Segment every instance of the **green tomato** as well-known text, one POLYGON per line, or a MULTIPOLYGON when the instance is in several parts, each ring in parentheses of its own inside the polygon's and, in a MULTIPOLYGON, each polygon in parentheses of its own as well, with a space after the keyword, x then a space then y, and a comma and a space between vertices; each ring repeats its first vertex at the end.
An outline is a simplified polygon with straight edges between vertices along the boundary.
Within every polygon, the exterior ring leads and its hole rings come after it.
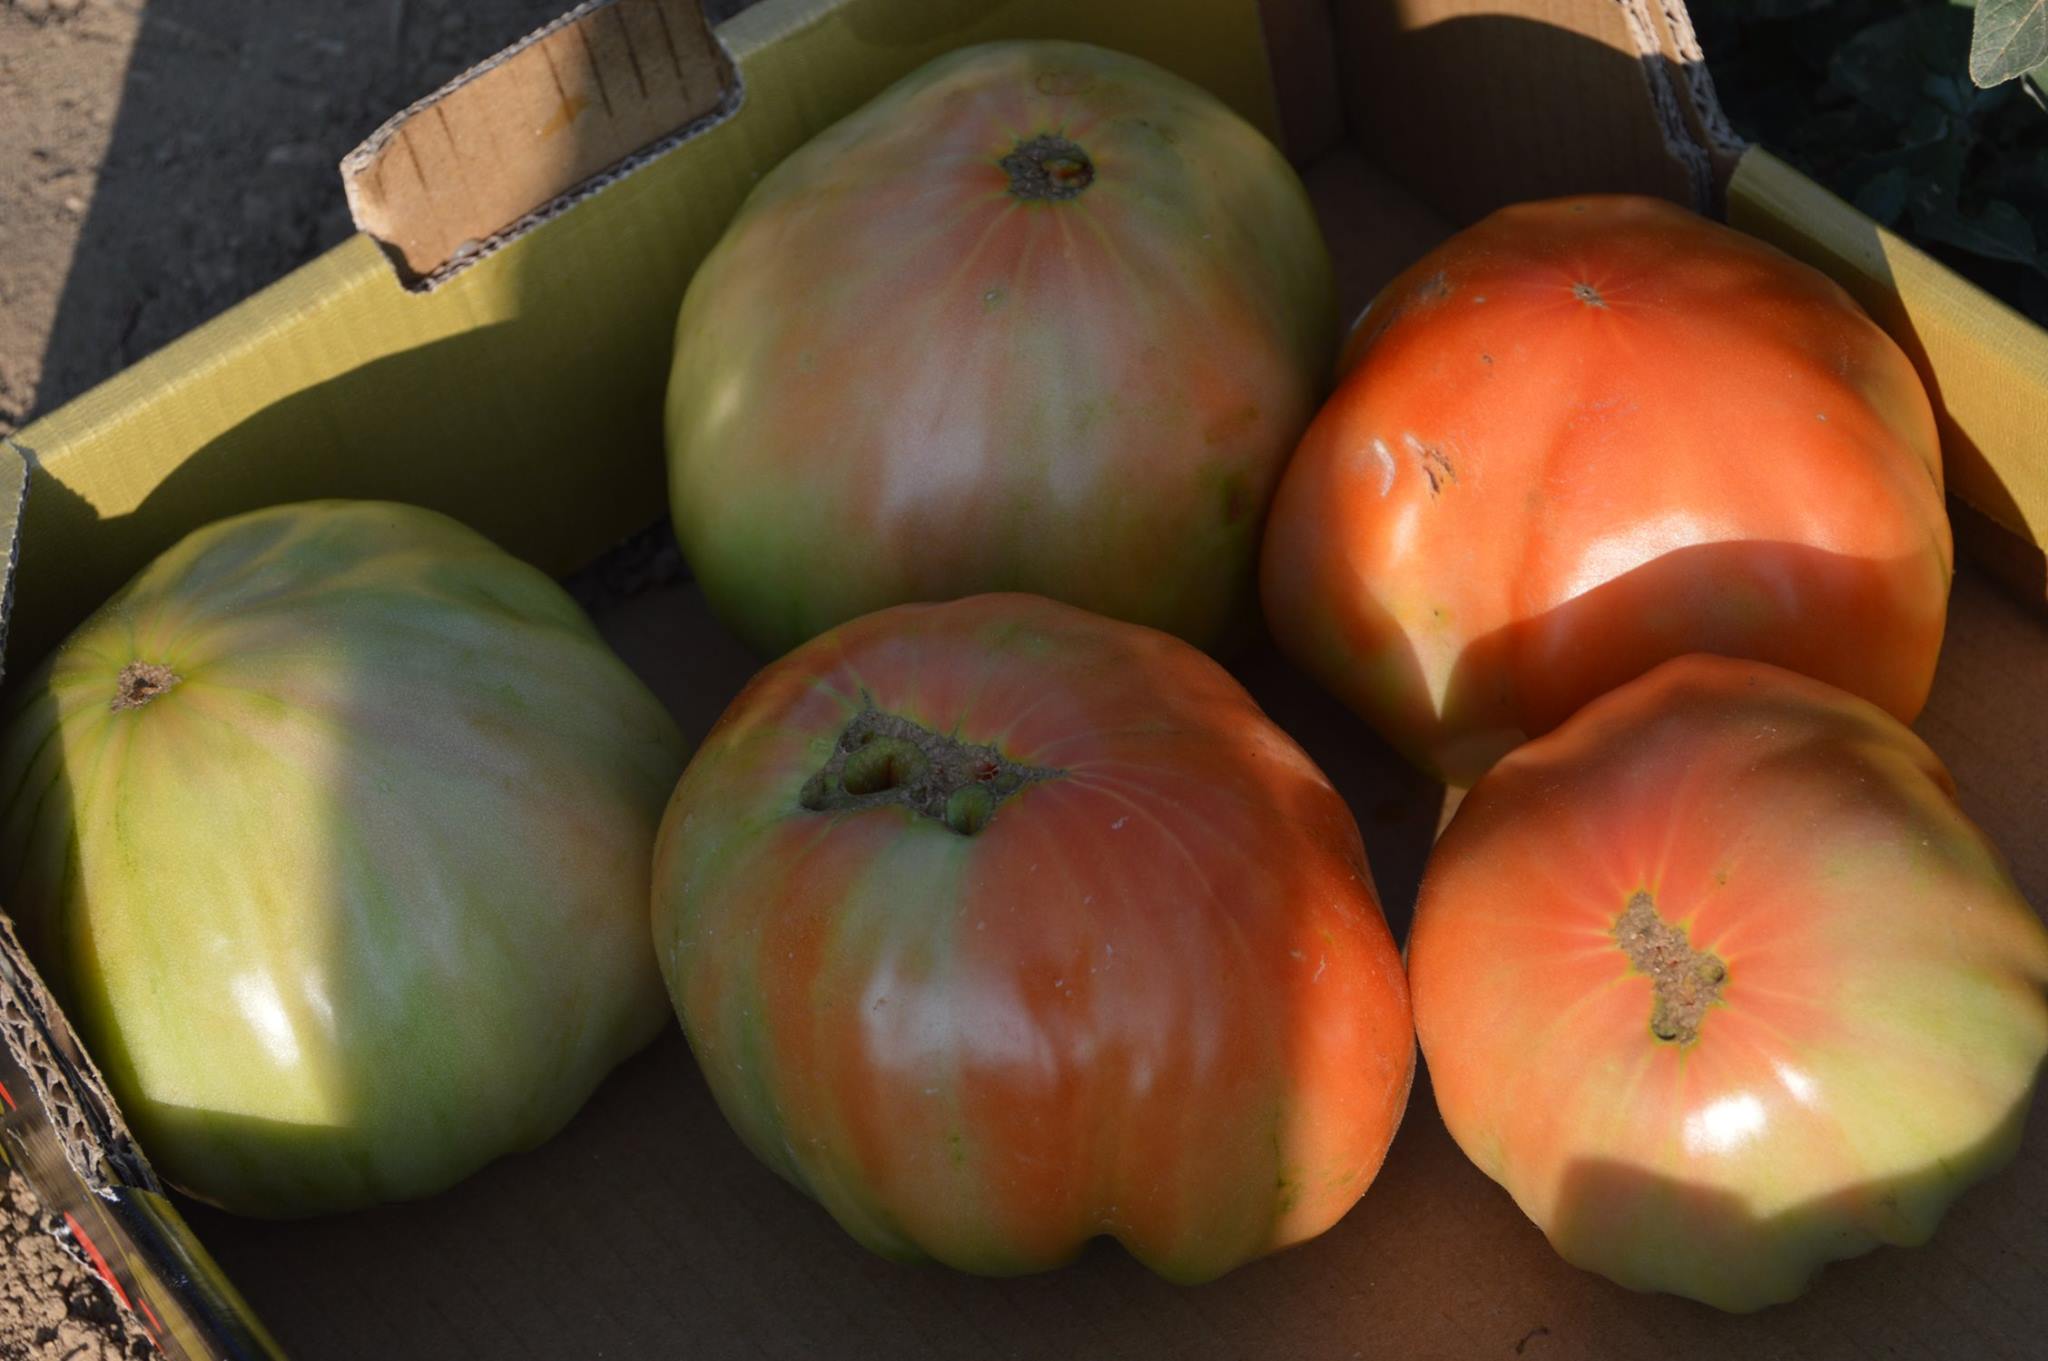
POLYGON ((654 831, 687 753, 674 723, 555 582, 442 515, 394 504, 329 502, 262 510, 200 529, 159 557, 9 696, 0 751, 0 893, 160 1174, 192 1195, 244 1213, 294 1216, 434 1193, 500 1155, 545 1141, 573 1115, 607 1071, 658 1033, 666 1007, 645 924, 654 831))

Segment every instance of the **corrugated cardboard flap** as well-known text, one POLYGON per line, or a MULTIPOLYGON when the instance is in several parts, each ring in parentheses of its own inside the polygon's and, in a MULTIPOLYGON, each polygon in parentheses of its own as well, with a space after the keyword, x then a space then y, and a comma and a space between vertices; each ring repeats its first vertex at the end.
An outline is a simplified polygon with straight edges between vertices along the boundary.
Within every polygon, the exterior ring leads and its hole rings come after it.
MULTIPOLYGON (((101 1076, 30 961, 4 912, 0 912, 0 1133, 0 1159, 19 1166, 40 1195, 49 1229, 100 1276, 113 1296, 140 1321, 161 1354, 176 1361, 281 1361, 282 1351, 180 1216, 130 1134, 101 1076)), ((15 461, 20 454, 0 442, 0 456, 15 461)))
POLYGON ((1726 190, 1729 223, 1818 267, 1841 283, 1900 344, 1921 375, 1935 407, 1958 540, 2037 609, 2048 599, 2043 547, 2048 544, 2048 461, 2041 458, 2048 429, 2048 333, 1761 148, 1745 152, 1726 190))
POLYGON ((0 1030, 11 1058, 27 1074, 72 1172, 94 1192, 122 1184, 161 1192, 161 1186, 128 1131, 96 1067, 77 1040, 27 956, 6 916, 0 913, 0 1030))
POLYGON ((1713 206, 1714 164, 1688 106, 1696 101, 1679 70, 1687 60, 1671 23, 1652 0, 1540 0, 1506 6, 1491 0, 1340 0, 1333 6, 1350 134, 1369 159, 1457 223, 1472 221, 1509 202, 1596 191, 1648 192, 1703 211, 1713 206))
POLYGON ((705 22, 696 0, 592 0, 394 116, 345 158, 340 169, 355 225, 386 247, 409 286, 429 286, 736 109, 742 86, 731 59, 705 22))

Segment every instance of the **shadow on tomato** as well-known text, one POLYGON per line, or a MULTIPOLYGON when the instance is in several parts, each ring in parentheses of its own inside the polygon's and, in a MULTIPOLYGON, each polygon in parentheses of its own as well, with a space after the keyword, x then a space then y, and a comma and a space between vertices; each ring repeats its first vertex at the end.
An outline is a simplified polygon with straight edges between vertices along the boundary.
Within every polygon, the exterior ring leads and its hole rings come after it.
POLYGON ((1728 541, 1685 546, 1660 555, 1533 617, 1503 627, 1468 644, 1455 666, 1437 721, 1450 732, 1514 728, 1523 719, 1532 734, 1551 730, 1584 704, 1674 656, 1702 652, 1770 661, 1858 693, 1908 721, 1921 710, 1928 694, 1943 631, 1943 613, 1903 617, 1900 602, 1915 598, 1914 586, 1942 567, 1933 544, 1923 553, 1879 560, 1850 556, 1796 542, 1728 541))
POLYGON ((1262 633, 1256 643, 1232 660, 1232 670, 1270 717, 1304 747, 1346 800, 1358 824, 1385 914, 1397 941, 1405 939, 1423 869, 1435 835, 1442 785, 1403 757, 1369 726, 1287 661, 1262 633))
MULTIPOLYGON (((1855 1151, 1845 1148, 1842 1184, 1770 1209, 1759 1208, 1759 1195, 1714 1188, 1619 1161, 1581 1158, 1566 1169, 1557 1202, 1556 1222, 1545 1231, 1561 1256, 1630 1289, 1681 1294, 1730 1311, 1745 1312, 1792 1300, 1805 1292, 1823 1267, 1883 1245, 1917 1246, 1927 1242, 1945 1210, 1979 1178, 2008 1165, 2019 1151, 2031 1093, 1981 1140, 1920 1165, 1877 1175, 1854 1175, 1855 1151)), ((1945 1290, 1944 1279, 1957 1276, 1999 1294, 1999 1282, 1982 1278, 1983 1263, 1936 1252, 1905 1259, 1891 1255, 1867 1269, 1888 1274, 1878 1291, 1868 1279, 1857 1286, 1866 1296, 1891 1290, 1932 1294, 1945 1290)), ((2015 1297, 2031 1289, 2024 1263, 2011 1259, 2015 1297)), ((2023 1350, 2021 1337, 2005 1343, 2023 1350)))

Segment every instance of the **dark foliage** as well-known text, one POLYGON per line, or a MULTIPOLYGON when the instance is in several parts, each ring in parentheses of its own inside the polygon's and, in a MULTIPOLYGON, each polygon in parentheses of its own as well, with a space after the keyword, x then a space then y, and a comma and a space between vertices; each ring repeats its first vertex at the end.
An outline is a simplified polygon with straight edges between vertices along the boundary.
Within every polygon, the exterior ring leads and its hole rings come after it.
POLYGON ((1981 90, 1969 76, 1972 11, 1964 6, 1925 0, 1692 0, 1693 12, 1722 103, 1739 133, 1781 155, 1827 187, 2045 326, 2048 320, 2048 118, 2036 75, 1981 90))

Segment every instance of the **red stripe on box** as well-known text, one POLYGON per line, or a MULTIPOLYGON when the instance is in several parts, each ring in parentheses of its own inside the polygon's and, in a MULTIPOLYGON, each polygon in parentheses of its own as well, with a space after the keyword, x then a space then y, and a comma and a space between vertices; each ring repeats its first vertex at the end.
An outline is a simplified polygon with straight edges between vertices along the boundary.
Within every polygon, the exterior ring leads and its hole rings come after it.
POLYGON ((95 1268, 113 1291, 123 1306, 133 1312, 134 1307, 125 1290, 96 1246, 76 1219, 68 1211, 62 1216, 70 1230, 84 1248, 95 1268))

